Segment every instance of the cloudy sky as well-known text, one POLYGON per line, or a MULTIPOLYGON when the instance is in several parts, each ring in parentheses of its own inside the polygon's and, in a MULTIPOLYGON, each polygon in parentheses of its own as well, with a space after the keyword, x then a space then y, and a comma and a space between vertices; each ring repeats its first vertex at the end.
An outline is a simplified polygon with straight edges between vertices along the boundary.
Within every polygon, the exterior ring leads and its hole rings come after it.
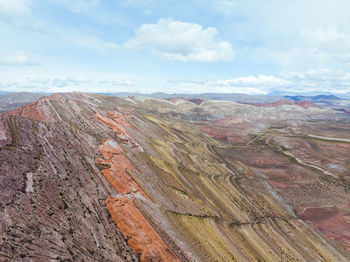
POLYGON ((189 93, 212 92, 235 92, 251 94, 264 94, 277 91, 296 92, 332 92, 340 95, 350 91, 350 2, 346 0, 297 0, 291 1, 275 0, 70 0, 0 0, 0 90, 9 91, 63 92, 70 91, 103 92, 185 92, 189 93))

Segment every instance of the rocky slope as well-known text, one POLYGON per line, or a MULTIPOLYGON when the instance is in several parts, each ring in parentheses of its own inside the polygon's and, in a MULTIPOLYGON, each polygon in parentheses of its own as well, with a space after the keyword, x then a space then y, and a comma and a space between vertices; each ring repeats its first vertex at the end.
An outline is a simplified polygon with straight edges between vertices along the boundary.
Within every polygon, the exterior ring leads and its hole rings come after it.
POLYGON ((349 211, 349 143, 335 138, 350 139, 346 131, 350 125, 348 115, 330 109, 306 108, 296 105, 263 108, 220 101, 190 101, 179 99, 172 101, 144 98, 119 98, 75 93, 50 96, 11 112, 2 114, 0 121, 0 210, 1 230, 0 261, 268 261, 347 261, 349 257, 349 234, 350 230, 349 211))

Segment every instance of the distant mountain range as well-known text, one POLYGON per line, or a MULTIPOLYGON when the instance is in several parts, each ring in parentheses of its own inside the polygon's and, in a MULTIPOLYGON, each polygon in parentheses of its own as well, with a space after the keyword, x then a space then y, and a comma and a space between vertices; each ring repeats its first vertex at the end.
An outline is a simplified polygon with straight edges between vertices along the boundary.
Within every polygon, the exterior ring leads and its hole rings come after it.
POLYGON ((295 101, 301 101, 305 100, 310 101, 338 101, 343 99, 334 95, 318 95, 316 96, 286 96, 284 97, 295 101))
MULTIPOLYGON (((317 92, 301 92, 303 93, 298 92, 294 92, 278 91, 273 91, 275 92, 271 92, 270 95, 281 96, 285 97, 288 96, 297 96, 295 97, 302 96, 309 97, 326 96, 335 96, 335 94, 330 92, 321 92, 323 93, 317 92)), ((350 92, 345 93, 339 94, 336 96, 340 98, 350 99, 350 92)))
MULTIPOLYGON (((321 107, 332 108, 341 111, 350 112, 350 93, 346 94, 342 97, 339 97, 332 94, 310 95, 283 95, 283 92, 274 92, 274 94, 268 95, 251 95, 236 93, 212 93, 190 94, 178 93, 172 94, 160 92, 157 93, 147 94, 132 92, 119 92, 117 93, 96 93, 103 95, 122 97, 122 98, 129 97, 148 97, 162 99, 178 98, 193 99, 216 100, 222 100, 248 104, 260 104, 279 103, 279 101, 287 99, 291 101, 298 102, 307 101, 321 107)), ((11 93, 3 91, 0 91, 0 111, 5 111, 12 110, 18 107, 35 101, 40 97, 50 95, 47 93, 31 93, 27 92, 11 93)), ((286 104, 286 100, 282 103, 286 104)))
POLYGON ((284 95, 280 94, 266 95, 251 95, 235 93, 213 93, 191 94, 185 94, 181 93, 177 94, 157 93, 150 94, 134 93, 123 92, 123 93, 106 93, 103 95, 109 95, 121 97, 138 96, 148 97, 155 98, 163 99, 176 98, 197 99, 212 100, 222 100, 235 102, 239 103, 250 104, 269 104, 273 103, 282 104, 288 104, 285 99, 296 102, 304 102, 302 101, 310 102, 320 107, 331 108, 339 111, 343 111, 350 114, 350 92, 349 94, 349 98, 341 97, 336 96, 332 94, 326 94, 310 96, 308 95, 284 95))
POLYGON ((338 100, 346 100, 350 99, 350 92, 345 94, 340 97, 333 94, 318 94, 314 95, 304 94, 292 94, 281 92, 275 92, 270 94, 262 95, 252 95, 237 93, 202 93, 196 94, 174 93, 171 94, 162 92, 153 93, 149 94, 145 93, 125 92, 119 92, 115 93, 99 93, 99 94, 116 96, 120 97, 139 96, 156 98, 160 98, 160 99, 177 97, 192 98, 197 98, 211 100, 224 100, 236 102, 259 103, 264 103, 277 101, 281 99, 285 98, 296 101, 305 101, 338 100))
POLYGON ((4 92, 0 92, 0 112, 3 111, 8 111, 13 110, 19 107, 33 102, 37 100, 41 97, 48 95, 49 94, 39 94, 26 92, 10 93, 4 92))
POLYGON ((285 96, 285 98, 295 101, 308 101, 323 107, 333 108, 333 109, 346 112, 346 113, 350 113, 350 100, 348 99, 338 97, 334 95, 318 95, 316 96, 285 96))
POLYGON ((170 98, 179 97, 193 99, 219 100, 223 100, 236 102, 257 103, 264 103, 273 102, 283 98, 283 96, 267 95, 249 95, 237 93, 208 93, 192 94, 176 93, 170 94, 161 92, 149 94, 137 93, 122 92, 118 93, 100 93, 104 95, 109 95, 121 97, 138 96, 149 97, 153 98, 166 99, 170 98))

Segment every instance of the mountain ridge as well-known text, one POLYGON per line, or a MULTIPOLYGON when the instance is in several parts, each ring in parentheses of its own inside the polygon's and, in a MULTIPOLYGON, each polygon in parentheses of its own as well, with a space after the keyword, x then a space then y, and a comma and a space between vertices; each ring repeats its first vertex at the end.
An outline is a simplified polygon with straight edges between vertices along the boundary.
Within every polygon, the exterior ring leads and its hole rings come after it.
POLYGON ((171 257, 173 261, 252 261, 257 260, 278 261, 282 259, 338 261, 345 261, 349 258, 350 242, 346 237, 348 198, 344 193, 350 179, 341 171, 347 168, 346 163, 341 161, 348 152, 349 144, 343 141, 322 140, 331 130, 333 135, 350 139, 346 132, 350 118, 347 114, 326 108, 305 108, 295 105, 266 108, 232 102, 206 100, 202 102, 182 100, 172 102, 162 99, 139 97, 122 98, 78 93, 50 95, 10 112, 0 114, 0 205, 1 228, 5 241, 1 244, 0 255, 13 260, 27 259, 86 261, 136 261, 165 260, 171 257), (323 216, 316 218, 310 215, 313 207, 323 216), (317 134, 311 138, 305 134, 317 134))

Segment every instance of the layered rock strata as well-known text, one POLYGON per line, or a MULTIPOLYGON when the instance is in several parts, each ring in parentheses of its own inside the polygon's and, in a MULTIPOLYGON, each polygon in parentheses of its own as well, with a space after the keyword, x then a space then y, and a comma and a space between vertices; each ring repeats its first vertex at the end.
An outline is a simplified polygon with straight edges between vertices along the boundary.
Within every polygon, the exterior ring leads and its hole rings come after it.
POLYGON ((175 102, 144 98, 119 98, 75 93, 55 95, 45 98, 9 114, 0 114, 0 215, 1 227, 0 258, 6 261, 155 261, 349 261, 347 232, 349 232, 348 205, 348 143, 341 141, 325 141, 322 137, 333 137, 348 139, 349 124, 347 115, 336 111, 290 105, 273 108, 260 108, 228 102, 203 101, 199 103, 179 100, 175 102))
MULTIPOLYGON (((97 164, 103 169, 101 172, 120 195, 116 197, 109 196, 106 201, 107 207, 119 229, 128 240, 128 243, 139 257, 141 261, 171 261, 175 262, 180 261, 169 248, 136 207, 133 201, 136 198, 150 200, 128 173, 128 170, 135 170, 135 168, 124 154, 124 150, 118 145, 116 141, 110 140, 106 140, 99 148, 104 160, 97 158, 97 164)), ((137 148, 141 153, 143 150, 137 142, 128 135, 125 128, 134 128, 120 112, 113 112, 109 114, 112 120, 97 113, 96 118, 114 130, 118 139, 124 143, 129 145, 133 148, 137 148)))

